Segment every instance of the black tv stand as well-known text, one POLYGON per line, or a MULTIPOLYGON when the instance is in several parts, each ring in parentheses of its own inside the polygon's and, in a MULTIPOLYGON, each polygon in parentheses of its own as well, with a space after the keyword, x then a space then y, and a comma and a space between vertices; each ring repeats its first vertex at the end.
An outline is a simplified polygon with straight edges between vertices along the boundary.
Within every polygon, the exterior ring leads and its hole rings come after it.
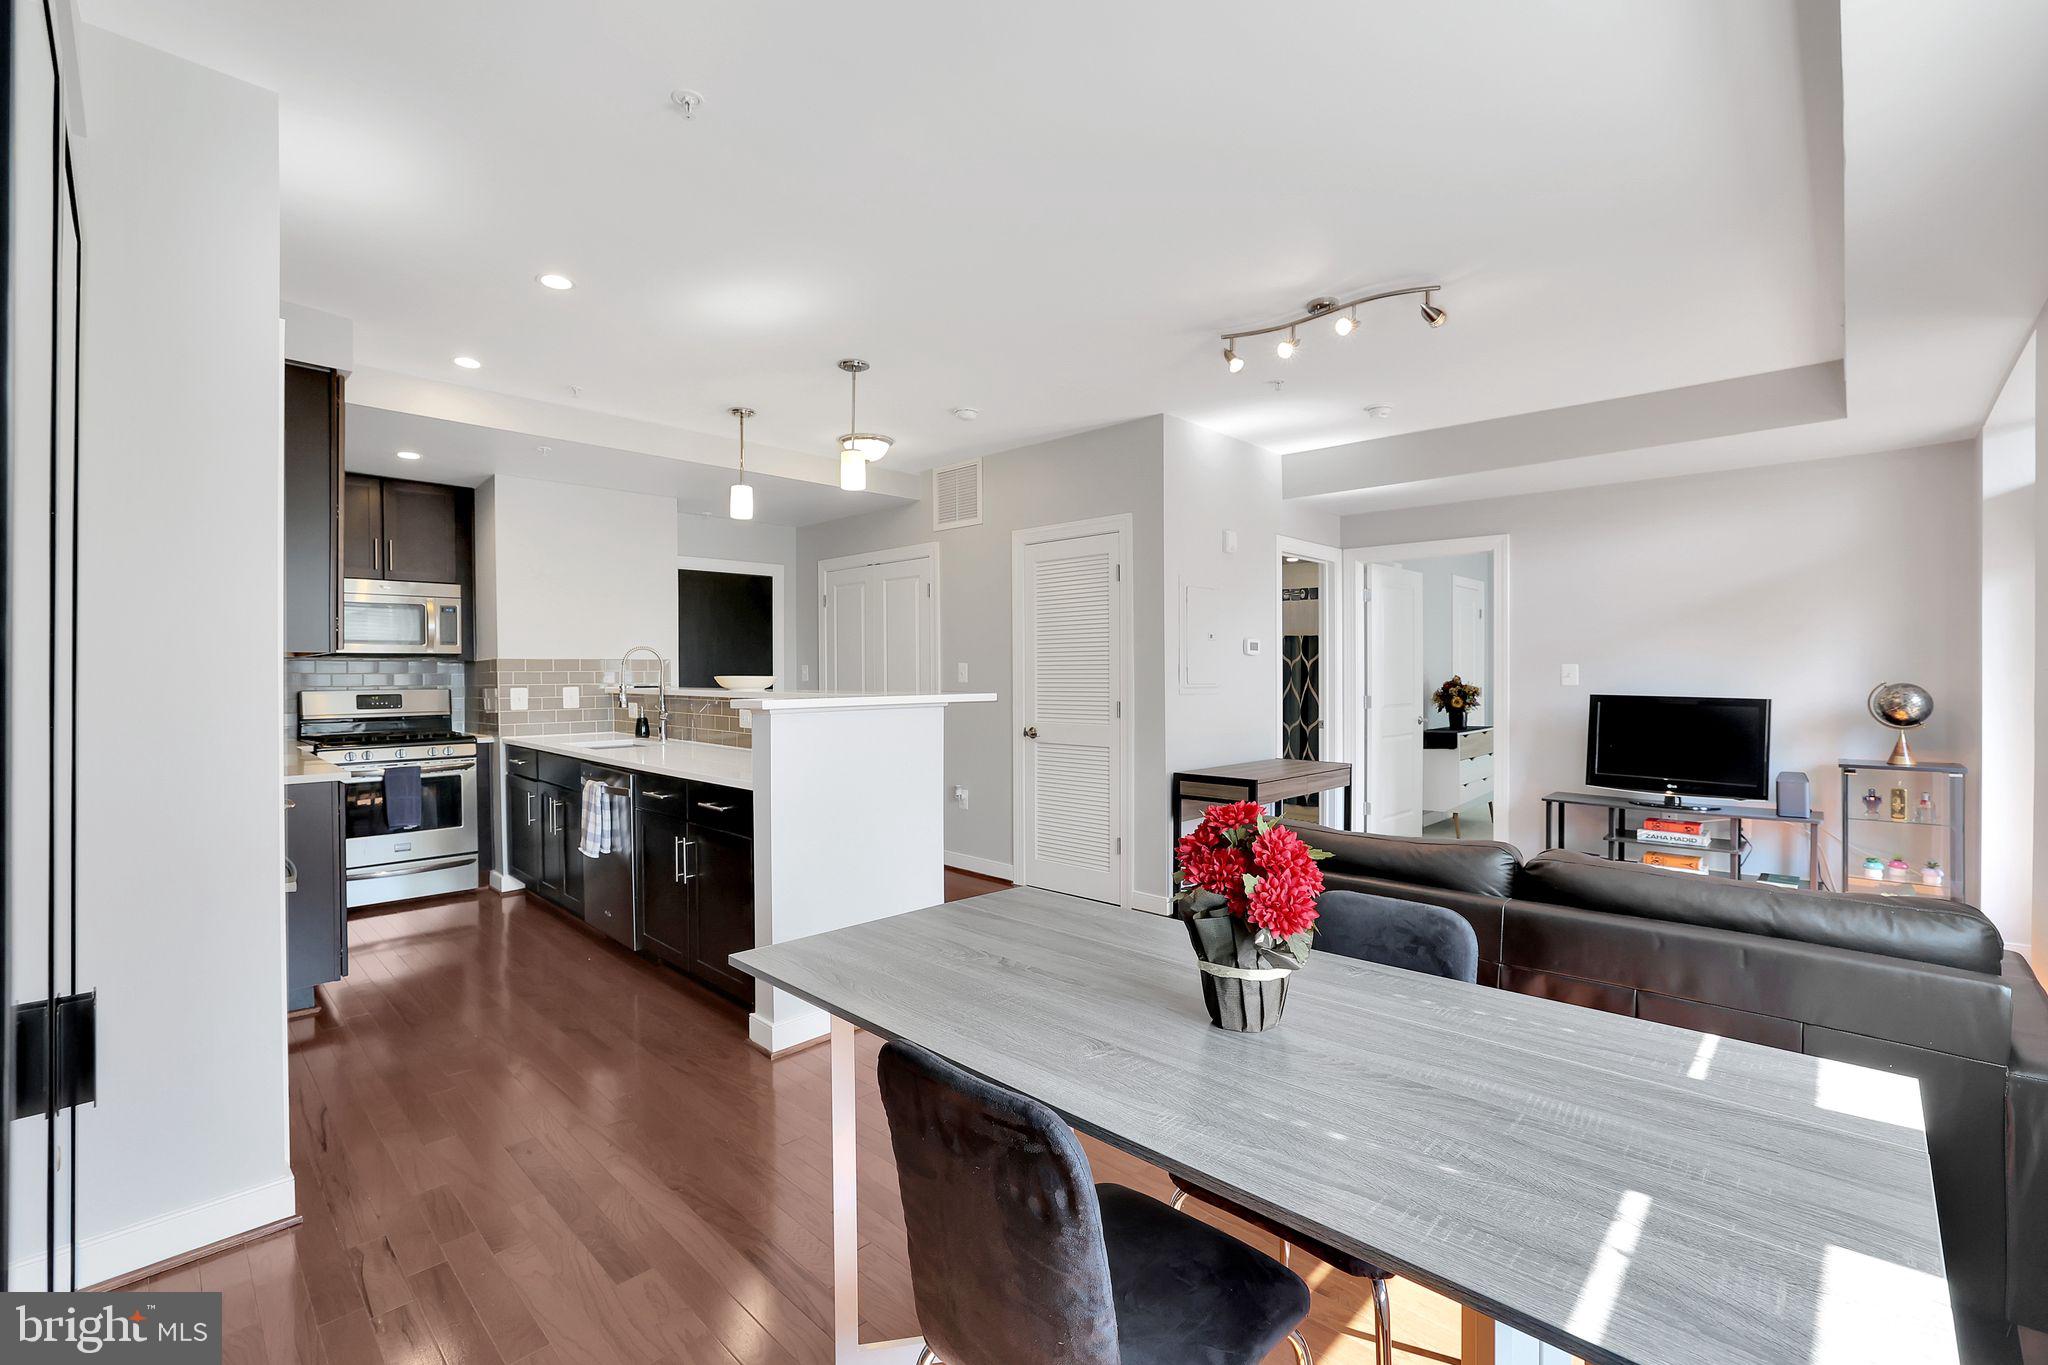
POLYGON ((1604 821, 1604 833, 1598 841, 1605 856, 1614 861, 1636 861, 1628 856, 1630 848, 1701 856, 1713 877, 1741 879, 1745 823, 1764 822, 1802 827, 1807 853, 1806 887, 1819 888, 1819 844, 1823 813, 1817 810, 1804 817, 1780 816, 1773 806, 1684 805, 1672 797, 1661 800, 1586 792, 1553 791, 1545 796, 1545 848, 1566 848, 1566 815, 1572 807, 1599 811, 1604 821), (1705 846, 1673 846, 1642 839, 1639 828, 1630 824, 1629 812, 1650 812, 1681 811, 1725 824, 1725 833, 1716 833, 1705 846))

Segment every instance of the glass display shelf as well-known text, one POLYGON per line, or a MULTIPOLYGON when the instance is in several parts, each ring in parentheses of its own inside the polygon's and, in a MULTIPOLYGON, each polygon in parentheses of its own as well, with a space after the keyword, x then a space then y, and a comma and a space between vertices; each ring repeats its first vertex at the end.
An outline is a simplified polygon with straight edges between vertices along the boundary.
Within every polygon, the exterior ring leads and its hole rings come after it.
POLYGON ((1882 761, 1843 761, 1842 769, 1841 886, 1850 893, 1910 899, 1953 900, 1965 898, 1964 856, 1967 823, 1964 796, 1967 769, 1963 765, 1931 763, 1895 767, 1882 761))

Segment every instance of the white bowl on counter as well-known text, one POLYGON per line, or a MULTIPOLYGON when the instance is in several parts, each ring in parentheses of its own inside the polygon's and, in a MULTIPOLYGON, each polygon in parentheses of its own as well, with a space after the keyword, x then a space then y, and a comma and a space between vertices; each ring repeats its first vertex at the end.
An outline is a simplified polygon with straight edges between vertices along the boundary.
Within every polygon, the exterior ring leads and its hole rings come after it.
POLYGON ((730 691, 762 691, 772 689, 773 675, 714 675, 714 681, 718 686, 730 691))

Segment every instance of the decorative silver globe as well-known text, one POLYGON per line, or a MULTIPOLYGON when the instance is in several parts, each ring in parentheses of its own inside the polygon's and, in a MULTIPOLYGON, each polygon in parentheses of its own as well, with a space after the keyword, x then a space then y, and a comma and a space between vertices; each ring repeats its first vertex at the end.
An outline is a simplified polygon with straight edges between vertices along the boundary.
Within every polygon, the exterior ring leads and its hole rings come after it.
POLYGON ((1898 739, 1887 763, 1898 766, 1911 766, 1914 761, 1907 745, 1905 732, 1924 724, 1932 715, 1934 706, 1931 694, 1917 683, 1879 683, 1870 693, 1867 703, 1871 715, 1882 724, 1898 732, 1898 739))

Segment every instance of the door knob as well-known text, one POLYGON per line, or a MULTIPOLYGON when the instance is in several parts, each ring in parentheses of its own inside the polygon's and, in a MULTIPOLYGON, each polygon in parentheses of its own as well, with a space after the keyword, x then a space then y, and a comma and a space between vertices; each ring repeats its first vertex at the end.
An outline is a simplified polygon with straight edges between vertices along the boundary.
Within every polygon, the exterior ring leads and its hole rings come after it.
POLYGON ((1036 726, 1027 726, 1022 732, 1024 737, 1034 739, 1038 738, 1038 730, 1036 726))

